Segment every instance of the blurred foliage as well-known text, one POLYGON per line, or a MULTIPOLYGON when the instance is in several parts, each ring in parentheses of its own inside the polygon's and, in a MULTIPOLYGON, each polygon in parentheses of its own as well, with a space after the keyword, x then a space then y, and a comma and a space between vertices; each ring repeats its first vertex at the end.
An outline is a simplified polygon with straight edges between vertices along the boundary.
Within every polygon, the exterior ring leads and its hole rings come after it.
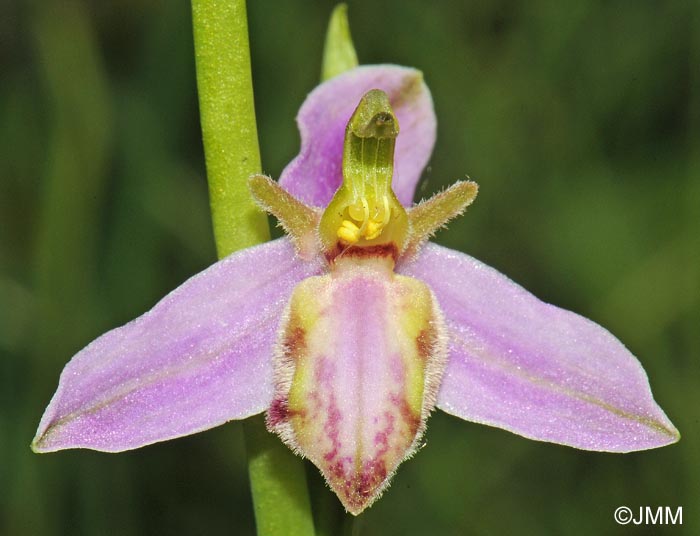
MULTIPOLYGON (((642 534, 643 528, 618 527, 611 516, 616 506, 684 506, 684 527, 648 527, 645 534, 700 534, 700 272, 700 4, 689 0, 556 2, 552 0, 428 3, 416 0, 350 1, 350 22, 361 63, 392 62, 421 68, 432 91, 439 122, 437 147, 419 194, 424 197, 468 173, 481 184, 479 200, 437 241, 469 253, 498 268, 542 298, 590 317, 620 337, 646 366, 656 398, 685 436, 677 446, 629 455, 596 454, 536 442, 436 413, 430 420, 426 447, 400 469, 389 492, 357 523, 363 534, 642 534)), ((227 425, 203 434, 118 455, 79 451, 36 456, 27 447, 66 360, 95 336, 142 313, 167 291, 215 260, 198 120, 189 5, 185 2, 117 0, 4 2, 0 19, 0 503, 0 535, 101 534, 250 534, 254 531, 240 424, 227 425)), ((327 1, 250 2, 249 11, 257 107, 264 169, 275 177, 299 149, 294 114, 319 77, 325 25, 334 3, 327 1)), ((324 520, 331 526, 343 517, 313 468, 309 468, 318 506, 327 504, 324 520)))

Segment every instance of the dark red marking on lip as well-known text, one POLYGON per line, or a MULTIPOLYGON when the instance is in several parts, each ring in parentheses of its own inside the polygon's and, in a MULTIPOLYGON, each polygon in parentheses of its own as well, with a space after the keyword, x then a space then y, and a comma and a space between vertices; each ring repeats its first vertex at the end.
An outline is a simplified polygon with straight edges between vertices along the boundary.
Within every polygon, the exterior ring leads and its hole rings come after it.
POLYGON ((428 325, 430 326, 420 331, 416 339, 416 343, 418 354, 422 361, 427 361, 431 356, 435 354, 435 349, 437 345, 437 331, 433 325, 428 325))
POLYGON ((306 413, 304 410, 293 410, 289 408, 288 398, 279 398, 273 400, 266 414, 266 426, 271 430, 283 423, 288 421, 295 416, 300 416, 304 417, 306 413))
POLYGON ((389 438, 394 431, 395 426, 395 417, 392 413, 388 411, 384 413, 387 422, 386 426, 375 434, 374 441, 375 445, 379 447, 376 456, 380 457, 386 454, 389 449, 389 438))
MULTIPOLYGON (((377 449, 373 457, 357 465, 357 461, 347 458, 336 458, 328 463, 326 473, 333 488, 350 511, 358 512, 364 509, 373 499, 385 483, 389 472, 386 456, 390 449, 390 437, 395 431, 396 417, 390 410, 383 414, 384 427, 374 435, 374 444, 377 449)), ((397 395, 394 402, 400 406, 402 401, 397 395)))
POLYGON ((419 415, 415 415, 409 406, 408 402, 406 400, 402 400, 402 404, 400 406, 401 415, 408 424, 411 437, 415 437, 419 429, 421 422, 421 418, 419 415))
POLYGON ((327 452, 322 454, 322 459, 330 466, 337 457, 341 447, 340 432, 340 424, 342 417, 333 388, 336 366, 328 357, 320 357, 314 365, 313 373, 315 384, 318 388, 310 391, 308 395, 308 402, 306 406, 315 422, 321 421, 323 425, 323 434, 330 442, 330 447, 327 452))
MULTIPOLYGON (((301 327, 299 318, 292 315, 284 332, 281 344, 282 358, 283 366, 294 367, 296 362, 299 358, 306 350, 306 331, 301 327)), ((277 386, 278 392, 272 402, 266 413, 266 424, 269 431, 274 432, 281 425, 290 421, 292 417, 297 416, 306 417, 306 410, 295 410, 289 409, 288 393, 280 393, 277 386)))
POLYGON ((396 244, 392 242, 384 244, 380 244, 368 246, 348 246, 337 242, 335 247, 325 253, 325 257, 328 263, 332 264, 341 253, 343 257, 366 258, 373 257, 391 257, 396 262, 399 256, 399 252, 396 244))
POLYGON ((386 479, 387 471, 385 461, 381 458, 376 458, 363 464, 362 470, 357 476, 357 480, 355 488, 356 492, 361 498, 365 500, 370 497, 379 485, 386 479))
POLYGON ((421 422, 421 416, 414 414, 405 398, 402 398, 395 394, 390 395, 391 403, 398 407, 398 408, 403 420, 407 423, 411 437, 415 437, 419 429, 421 422))
POLYGON ((287 329, 286 329, 283 341, 283 349, 285 357, 294 361, 306 350, 306 331, 301 327, 296 319, 292 318, 287 329))
POLYGON ((266 415, 266 423, 268 428, 275 427, 284 422, 288 421, 289 417, 289 413, 288 400, 286 399, 274 399, 266 415))
POLYGON ((325 461, 330 462, 336 458, 341 445, 339 437, 339 423, 341 419, 341 414, 338 408, 334 395, 331 393, 328 404, 327 417, 324 423, 324 430, 326 434, 331 441, 332 446, 331 450, 323 455, 325 461))
POLYGON ((388 473, 385 461, 381 458, 375 458, 362 464, 362 466, 358 471, 351 475, 346 474, 342 465, 340 462, 334 467, 333 476, 337 478, 340 484, 339 488, 344 500, 344 503, 351 511, 358 512, 362 510, 377 492, 385 481, 388 473))
POLYGON ((336 479, 340 481, 345 480, 345 473, 344 462, 341 458, 329 466, 329 471, 332 476, 336 479))

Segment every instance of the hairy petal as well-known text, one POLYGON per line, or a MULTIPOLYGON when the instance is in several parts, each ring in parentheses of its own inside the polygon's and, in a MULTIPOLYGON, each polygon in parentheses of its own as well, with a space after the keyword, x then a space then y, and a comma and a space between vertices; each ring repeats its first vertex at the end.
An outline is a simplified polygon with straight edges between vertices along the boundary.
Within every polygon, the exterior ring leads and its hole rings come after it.
POLYGON ((321 471, 348 511, 356 515, 372 503, 387 485, 397 466, 415 450, 435 400, 446 357, 446 349, 441 316, 429 289, 420 281, 392 273, 391 264, 365 260, 356 263, 346 260, 330 274, 307 279, 295 289, 276 356, 275 369, 275 396, 267 417, 268 426, 298 453, 310 459, 321 471))
POLYGON ((160 301, 151 311, 123 326, 101 336, 73 357, 62 372, 58 389, 45 412, 32 447, 38 453, 70 448, 85 448, 113 452, 126 450, 208 429, 232 419, 240 419, 264 411, 272 398, 272 351, 278 328, 280 311, 284 309, 294 286, 301 280, 319 271, 317 265, 300 262, 295 256, 293 246, 285 238, 232 254, 187 281, 160 301))
POLYGON ((424 281, 432 288, 444 313, 450 339, 450 353, 444 379, 438 398, 438 407, 449 413, 467 420, 503 428, 529 438, 557 443, 590 450, 624 452, 654 448, 676 442, 680 438, 677 430, 653 399, 647 376, 637 359, 608 331, 586 318, 543 302, 495 270, 466 255, 428 243, 414 262, 406 265, 399 271, 424 281))
POLYGON ((400 133, 396 143, 393 189, 402 205, 410 205, 421 173, 428 161, 435 141, 436 123, 431 96, 419 70, 391 65, 359 66, 333 78, 317 87, 307 98, 300 110, 297 119, 301 137, 301 147, 299 155, 285 168, 280 178, 280 185, 300 200, 315 206, 327 206, 342 180, 342 159, 345 128, 357 104, 365 93, 372 89, 380 89, 386 92, 399 123, 400 133))
POLYGON ((472 181, 458 181, 445 190, 436 194, 430 198, 421 202, 409 209, 408 214, 410 225, 410 235, 402 255, 409 259, 414 256, 422 245, 439 229, 446 226, 450 220, 462 214, 475 199, 478 191, 478 185, 472 181))
POLYGON ((279 223, 295 246, 298 256, 304 260, 311 260, 318 252, 318 226, 321 216, 321 210, 305 205, 279 186, 279 184, 268 177, 261 175, 254 175, 249 178, 249 185, 251 193, 259 206, 265 211, 275 216, 279 223))

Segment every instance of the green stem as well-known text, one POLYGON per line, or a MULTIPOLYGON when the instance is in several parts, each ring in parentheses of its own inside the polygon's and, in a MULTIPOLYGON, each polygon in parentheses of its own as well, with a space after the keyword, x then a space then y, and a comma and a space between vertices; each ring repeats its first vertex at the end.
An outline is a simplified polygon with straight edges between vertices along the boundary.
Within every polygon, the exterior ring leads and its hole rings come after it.
POLYGON ((255 115, 245 0, 192 0, 195 54, 201 122, 215 239, 220 259, 235 251, 270 239, 267 216, 255 205, 246 185, 249 175, 261 172, 261 166, 255 115))
MULTIPOLYGON (((255 116, 245 0, 192 0, 195 54, 202 130, 216 246, 220 258, 239 249, 269 240, 269 230, 266 216, 255 206, 247 186, 248 177, 261 171, 255 116)), ((282 443, 265 430, 262 418, 248 420, 245 427, 249 461, 249 472, 258 534, 262 536, 291 535, 307 536, 315 534, 302 459, 293 455, 282 443)))
POLYGON ((255 510, 258 535, 305 536, 314 534, 314 527, 304 466, 302 460, 294 455, 279 439, 268 432, 261 415, 243 421, 248 455, 248 465, 255 510))

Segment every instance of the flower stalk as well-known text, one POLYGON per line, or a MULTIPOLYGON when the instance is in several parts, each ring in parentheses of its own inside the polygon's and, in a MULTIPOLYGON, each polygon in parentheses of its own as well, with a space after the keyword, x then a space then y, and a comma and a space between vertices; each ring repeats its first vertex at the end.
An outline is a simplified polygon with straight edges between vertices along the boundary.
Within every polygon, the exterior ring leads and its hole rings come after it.
POLYGON ((206 0, 192 0, 192 6, 196 68, 201 122, 214 231, 218 257, 222 258, 237 250, 270 240, 267 218, 255 205, 247 189, 247 180, 250 175, 260 172, 261 168, 254 103, 245 0, 231 0, 215 2, 206 0))
MULTIPOLYGON (((260 172, 261 166, 254 104, 245 0, 213 2, 206 0, 192 0, 193 26, 200 113, 214 231, 218 257, 223 258, 232 252, 269 240, 269 229, 266 215, 255 206, 247 186, 248 176, 260 172)), ((266 431, 261 418, 252 418, 245 426, 249 473, 258 535, 264 536, 287 535, 299 536, 314 535, 314 530, 303 462, 266 431)))

